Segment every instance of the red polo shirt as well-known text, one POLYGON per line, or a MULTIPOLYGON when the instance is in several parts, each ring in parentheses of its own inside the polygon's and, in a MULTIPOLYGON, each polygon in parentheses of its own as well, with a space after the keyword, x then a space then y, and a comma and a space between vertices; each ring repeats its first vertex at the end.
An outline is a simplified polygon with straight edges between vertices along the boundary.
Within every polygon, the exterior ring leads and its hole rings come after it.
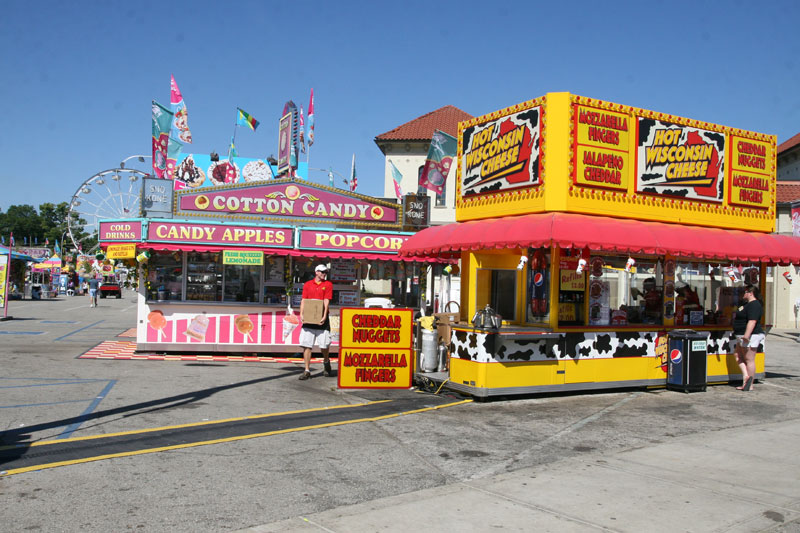
POLYGON ((303 287, 302 298, 304 299, 327 300, 331 300, 333 287, 332 282, 327 280, 317 283, 316 278, 306 282, 303 287))

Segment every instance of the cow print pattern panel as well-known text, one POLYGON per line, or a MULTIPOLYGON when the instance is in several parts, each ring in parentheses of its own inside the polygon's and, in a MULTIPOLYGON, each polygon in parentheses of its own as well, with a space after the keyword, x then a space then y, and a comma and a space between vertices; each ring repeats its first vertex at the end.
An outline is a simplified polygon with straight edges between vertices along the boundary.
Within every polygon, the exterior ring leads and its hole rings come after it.
MULTIPOLYGON (((562 333, 555 339, 540 338, 509 335, 501 336, 473 331, 454 330, 452 337, 452 357, 479 362, 522 362, 570 359, 614 358, 625 357, 655 357, 655 346, 658 332, 596 332, 562 333)), ((711 331, 708 343, 708 354, 729 354, 729 344, 732 334, 726 331, 711 331)), ((761 345, 759 352, 764 351, 761 345)))

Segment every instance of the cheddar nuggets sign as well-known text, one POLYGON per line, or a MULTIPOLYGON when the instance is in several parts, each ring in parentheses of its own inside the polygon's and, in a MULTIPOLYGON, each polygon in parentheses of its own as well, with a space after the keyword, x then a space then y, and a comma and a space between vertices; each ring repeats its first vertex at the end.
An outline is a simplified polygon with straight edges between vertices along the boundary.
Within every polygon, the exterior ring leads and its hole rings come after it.
POLYGON ((408 309, 342 308, 340 316, 340 345, 338 383, 340 388, 402 389, 411 387, 413 374, 412 326, 413 322, 412 310, 408 309))

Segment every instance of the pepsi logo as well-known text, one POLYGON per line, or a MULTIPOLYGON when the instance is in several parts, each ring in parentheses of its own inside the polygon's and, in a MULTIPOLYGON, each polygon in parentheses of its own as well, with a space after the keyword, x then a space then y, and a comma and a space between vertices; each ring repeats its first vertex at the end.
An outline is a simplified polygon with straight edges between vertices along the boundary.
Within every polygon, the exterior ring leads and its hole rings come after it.
POLYGON ((674 364, 678 364, 680 363, 682 358, 682 354, 680 350, 676 349, 672 349, 670 353, 670 359, 674 364))
POLYGON ((535 286, 540 287, 543 285, 544 281, 544 275, 540 272, 538 272, 534 274, 534 279, 533 279, 535 286))

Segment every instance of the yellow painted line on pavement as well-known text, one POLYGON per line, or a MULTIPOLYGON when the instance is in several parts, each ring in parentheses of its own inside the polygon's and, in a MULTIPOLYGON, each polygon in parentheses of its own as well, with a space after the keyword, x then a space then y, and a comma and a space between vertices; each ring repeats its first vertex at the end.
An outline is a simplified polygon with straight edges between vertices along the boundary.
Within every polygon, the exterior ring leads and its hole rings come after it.
MULTIPOLYGON (((96 435, 75 437, 67 439, 63 439, 35 442, 31 443, 27 446, 32 447, 107 438, 134 435, 162 431, 219 424, 240 421, 296 414, 337 409, 360 407, 367 405, 372 405, 393 401, 391 400, 381 400, 358 404, 349 404, 326 407, 290 411, 240 417, 167 426, 96 435)), ((14 445, 0 447, 0 451, 17 448, 20 446, 14 445)))
MULTIPOLYGON (((115 458, 127 457, 152 453, 244 440, 248 439, 344 425, 366 422, 372 422, 454 406, 471 403, 471 399, 402 412, 372 417, 313 425, 231 437, 132 451, 43 464, 7 470, 1 476, 8 476, 33 471, 72 465, 115 458)), ((258 415, 217 421, 190 424, 96 436, 33 443, 30 446, 60 443, 116 436, 150 432, 159 430, 215 424, 224 422, 277 416, 277 414, 258 415)), ((387 402, 393 400, 382 400, 365 404, 345 405, 339 407, 356 407, 387 402)), ((333 409, 327 408, 292 411, 280 414, 289 414, 333 409)))

